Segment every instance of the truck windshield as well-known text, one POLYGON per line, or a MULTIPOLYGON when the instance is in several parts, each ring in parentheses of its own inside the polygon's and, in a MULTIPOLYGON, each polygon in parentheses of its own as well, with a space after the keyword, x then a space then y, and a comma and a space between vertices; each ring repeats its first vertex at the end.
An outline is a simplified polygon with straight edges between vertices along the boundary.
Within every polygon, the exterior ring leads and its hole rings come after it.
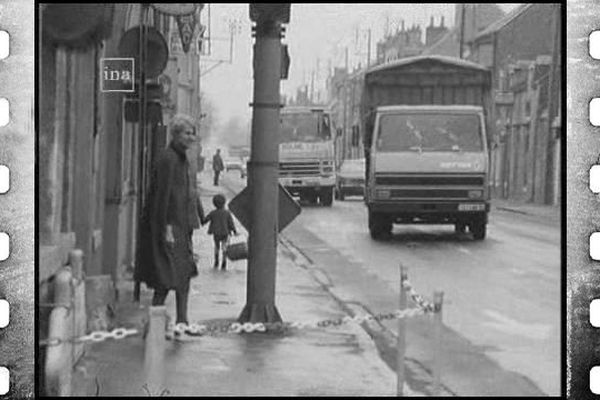
POLYGON ((422 113, 420 114, 389 114, 380 116, 376 147, 377 145, 377 150, 394 152, 403 151, 481 151, 483 148, 480 119, 477 114, 440 114, 422 113))
POLYGON ((308 112, 306 113, 282 113, 280 119, 281 124, 280 135, 280 143, 293 142, 313 142, 326 141, 331 139, 331 134, 332 130, 330 122, 329 114, 322 112, 308 112))

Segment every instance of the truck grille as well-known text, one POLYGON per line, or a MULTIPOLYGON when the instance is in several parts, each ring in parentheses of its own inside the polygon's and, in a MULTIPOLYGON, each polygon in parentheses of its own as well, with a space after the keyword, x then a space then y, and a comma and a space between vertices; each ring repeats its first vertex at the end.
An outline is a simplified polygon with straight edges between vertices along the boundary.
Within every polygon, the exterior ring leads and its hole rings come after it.
POLYGON ((375 179, 376 184, 381 185, 400 185, 421 186, 425 185, 438 186, 456 185, 457 186, 484 186, 484 178, 481 176, 376 176, 375 179))
POLYGON ((390 191, 390 196, 393 198, 434 198, 455 199, 468 198, 468 190, 460 190, 430 189, 432 190, 424 189, 405 189, 395 189, 390 191))
POLYGON ((376 174, 375 179, 376 184, 381 189, 388 189, 390 192, 390 198, 409 199, 470 199, 469 195, 469 191, 476 190, 483 190, 485 183, 485 177, 481 175, 433 174, 421 175, 398 175, 376 174))
POLYGON ((279 163, 279 176, 320 176, 320 165, 318 161, 298 161, 296 162, 283 162, 279 163))

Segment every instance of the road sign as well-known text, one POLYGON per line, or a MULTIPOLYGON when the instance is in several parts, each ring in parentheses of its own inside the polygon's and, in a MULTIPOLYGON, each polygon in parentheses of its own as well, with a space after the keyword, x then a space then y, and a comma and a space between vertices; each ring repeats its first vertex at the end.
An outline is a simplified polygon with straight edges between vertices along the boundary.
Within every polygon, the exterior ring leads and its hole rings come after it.
MULTIPOLYGON (((281 232, 296 216, 300 214, 301 210, 300 206, 287 191, 284 187, 278 184, 279 191, 278 196, 279 197, 278 201, 279 205, 278 210, 278 232, 281 232)), ((251 199, 249 187, 246 187, 232 199, 228 206, 230 210, 247 230, 250 231, 251 209, 251 199)))

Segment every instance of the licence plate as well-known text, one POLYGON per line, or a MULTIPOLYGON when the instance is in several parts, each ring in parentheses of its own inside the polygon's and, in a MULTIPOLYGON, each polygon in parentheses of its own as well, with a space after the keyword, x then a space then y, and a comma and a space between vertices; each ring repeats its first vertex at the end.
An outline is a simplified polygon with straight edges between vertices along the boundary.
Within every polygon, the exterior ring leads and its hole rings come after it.
POLYGON ((481 211, 485 210, 485 204, 472 204, 466 203, 468 204, 459 204, 458 206, 458 210, 461 211, 481 211))
POLYGON ((295 185, 302 185, 302 181, 300 180, 292 180, 292 184, 295 185))

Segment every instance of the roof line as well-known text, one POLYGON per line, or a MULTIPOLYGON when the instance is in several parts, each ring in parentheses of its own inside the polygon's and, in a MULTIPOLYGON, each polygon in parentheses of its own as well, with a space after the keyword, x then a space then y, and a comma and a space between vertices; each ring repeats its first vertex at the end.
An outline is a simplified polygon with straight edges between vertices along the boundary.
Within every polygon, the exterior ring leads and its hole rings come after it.
POLYGON ((536 3, 528 3, 520 6, 510 12, 502 18, 488 26, 488 27, 479 33, 473 38, 473 42, 492 33, 494 33, 510 23, 524 12, 533 6, 536 3))

